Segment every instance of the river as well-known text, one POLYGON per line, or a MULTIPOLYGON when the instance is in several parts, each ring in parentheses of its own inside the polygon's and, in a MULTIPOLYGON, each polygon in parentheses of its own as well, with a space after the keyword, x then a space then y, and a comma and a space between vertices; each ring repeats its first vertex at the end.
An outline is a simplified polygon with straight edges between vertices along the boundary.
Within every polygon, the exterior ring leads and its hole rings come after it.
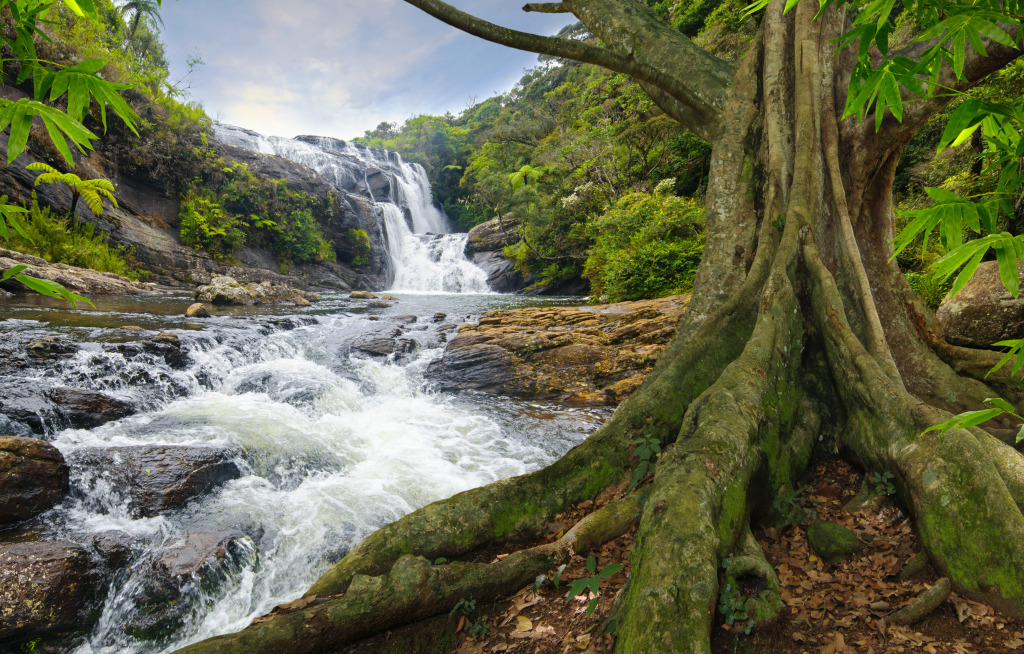
POLYGON ((63 539, 89 546, 98 535, 130 544, 127 561, 107 573, 99 617, 90 633, 74 646, 75 653, 168 652, 202 638, 238 630, 279 604, 295 600, 328 567, 373 530, 425 504, 495 480, 528 472, 547 464, 579 442, 607 416, 607 411, 571 409, 473 394, 449 395, 433 392, 425 372, 457 325, 490 309, 569 301, 488 294, 394 293, 399 299, 387 308, 368 308, 366 302, 331 293, 310 307, 281 306, 217 308, 213 317, 196 321, 182 316, 192 297, 182 294, 96 299, 96 307, 67 305, 31 295, 0 301, 0 355, 10 360, 31 342, 48 337, 76 345, 73 352, 44 363, 7 367, 4 383, 26 387, 61 386, 99 390, 132 404, 139 412, 92 429, 47 427, 46 437, 72 462, 70 495, 62 504, 19 528, 18 538, 63 539), (108 472, 89 465, 87 453, 147 445, 225 447, 241 474, 181 507, 144 518, 132 511, 124 491, 108 472), (195 534, 221 533, 239 531, 216 575, 197 573, 175 592, 173 617, 142 635, 154 609, 153 587, 159 559, 178 550, 195 534), (173 332, 184 356, 174 365, 134 344, 160 333, 173 332), (354 346, 375 334, 399 343, 400 357, 370 357, 354 346))

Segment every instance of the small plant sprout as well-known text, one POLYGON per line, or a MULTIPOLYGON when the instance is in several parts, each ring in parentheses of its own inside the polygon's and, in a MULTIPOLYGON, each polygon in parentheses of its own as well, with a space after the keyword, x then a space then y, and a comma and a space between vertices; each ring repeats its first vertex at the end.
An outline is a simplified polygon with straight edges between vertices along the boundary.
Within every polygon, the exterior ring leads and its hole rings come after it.
POLYGON ((583 594, 588 589, 593 596, 587 607, 587 615, 591 616, 597 607, 601 580, 609 578, 625 567, 621 564, 612 564, 604 567, 600 571, 596 571, 596 559, 592 556, 587 557, 587 568, 591 575, 571 582, 566 601, 583 594))
POLYGON ((631 442, 636 446, 633 453, 640 462, 634 470, 628 487, 626 491, 627 494, 633 490, 639 482, 649 471, 653 462, 652 459, 661 454, 661 443, 659 439, 649 436, 644 436, 631 442))
POLYGON ((893 495, 896 489, 893 483, 894 479, 894 475, 890 472, 879 473, 877 472, 872 475, 871 480, 876 495, 887 496, 893 495))

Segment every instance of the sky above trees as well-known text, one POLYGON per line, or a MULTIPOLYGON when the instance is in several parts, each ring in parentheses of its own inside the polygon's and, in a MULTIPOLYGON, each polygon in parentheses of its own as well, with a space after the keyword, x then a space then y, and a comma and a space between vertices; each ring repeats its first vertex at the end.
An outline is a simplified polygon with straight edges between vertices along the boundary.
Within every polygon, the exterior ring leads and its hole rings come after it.
MULTIPOLYGON (((216 119, 268 134, 286 136, 311 133, 349 139, 385 120, 400 122, 414 114, 458 112, 474 100, 481 100, 512 85, 538 59, 534 55, 485 42, 446 26, 400 0, 295 0, 285 3, 275 0, 180 0, 163 3, 164 37, 173 78, 184 75, 186 58, 197 50, 206 63, 193 74, 190 93, 216 119)), ((570 21, 563 15, 527 14, 521 11, 522 0, 458 0, 451 4, 509 27, 551 35, 570 21)))

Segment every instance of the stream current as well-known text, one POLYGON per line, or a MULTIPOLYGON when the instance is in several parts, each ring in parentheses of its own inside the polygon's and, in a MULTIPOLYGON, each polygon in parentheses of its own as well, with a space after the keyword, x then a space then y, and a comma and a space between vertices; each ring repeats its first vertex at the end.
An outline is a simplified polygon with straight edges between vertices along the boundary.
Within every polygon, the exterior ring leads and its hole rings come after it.
POLYGON ((214 635, 236 631, 277 605, 298 599, 317 577, 354 545, 381 526, 428 503, 465 490, 543 467, 580 441, 608 415, 605 411, 569 409, 474 394, 448 395, 433 392, 424 373, 456 326, 488 309, 563 302, 515 296, 395 292, 400 300, 387 308, 367 309, 365 303, 330 294, 311 307, 219 307, 212 318, 196 321, 181 317, 192 298, 181 295, 106 298, 76 310, 38 296, 4 300, 0 317, 0 356, 23 351, 29 342, 48 337, 76 344, 78 351, 48 363, 7 370, 5 383, 99 390, 136 406, 136 414, 89 430, 47 427, 45 437, 71 461, 71 495, 60 505, 19 529, 20 538, 68 540, 88 546, 98 534, 114 534, 131 544, 129 561, 108 574, 100 616, 91 632, 72 649, 77 653, 166 652, 214 635), (87 465, 75 464, 76 454, 108 447, 158 445, 226 447, 242 474, 179 508, 146 518, 132 514, 121 490, 87 465), (146 615, 146 589, 155 573, 155 562, 197 533, 240 530, 231 558, 212 579, 195 574, 176 601, 181 619, 155 636, 140 637, 128 627, 146 615), (122 346, 160 332, 174 332, 186 357, 173 368, 161 357, 122 346), (363 336, 398 330, 407 345, 403 357, 369 358, 352 346, 363 336))

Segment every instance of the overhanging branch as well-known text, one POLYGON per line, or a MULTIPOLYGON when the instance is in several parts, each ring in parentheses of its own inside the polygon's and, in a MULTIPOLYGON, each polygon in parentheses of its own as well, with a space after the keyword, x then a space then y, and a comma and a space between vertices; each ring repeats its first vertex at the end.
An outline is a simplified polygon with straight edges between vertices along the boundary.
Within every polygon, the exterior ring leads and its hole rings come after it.
POLYGON ((732 65, 707 53, 633 0, 616 0, 621 6, 601 0, 576 0, 554 3, 532 3, 523 8, 529 11, 574 13, 607 47, 570 39, 544 36, 502 27, 469 14, 439 0, 404 0, 447 24, 480 38, 509 47, 596 65, 630 76, 642 83, 660 90, 672 98, 680 110, 671 113, 682 125, 709 141, 717 134, 719 114, 725 105, 727 89, 732 80, 732 65), (621 35, 628 32, 630 36, 624 40, 621 35))

